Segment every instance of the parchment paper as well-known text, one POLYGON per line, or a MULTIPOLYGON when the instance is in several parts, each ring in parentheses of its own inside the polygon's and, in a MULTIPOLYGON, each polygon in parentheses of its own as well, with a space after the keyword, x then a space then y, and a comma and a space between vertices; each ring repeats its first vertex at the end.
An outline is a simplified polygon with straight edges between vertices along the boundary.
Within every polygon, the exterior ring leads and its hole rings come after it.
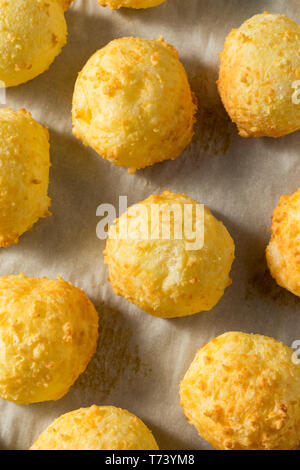
POLYGON ((281 194, 294 192, 300 185, 299 154, 300 132, 278 139, 241 139, 220 104, 215 83, 219 64, 217 53, 222 50, 225 37, 229 31, 254 14, 266 11, 285 14, 300 24, 299 0, 170 0, 158 7, 139 11, 122 9, 117 12, 98 6, 96 0, 77 0, 66 15, 69 31, 68 44, 48 71, 29 83, 7 90, 7 105, 16 108, 25 107, 50 130, 52 163, 50 189, 53 216, 39 221, 31 231, 22 236, 18 245, 0 251, 0 275, 24 273, 29 276, 61 276, 84 289, 97 306, 100 318, 100 337, 98 351, 88 368, 65 397, 58 401, 24 406, 0 401, 0 449, 27 449, 40 432, 62 413, 93 404, 109 404, 125 408, 138 415, 152 429, 161 449, 211 449, 210 445, 198 437, 196 430, 187 423, 179 403, 179 383, 199 347, 213 337, 231 329, 273 336, 289 345, 300 336, 300 304, 297 297, 276 286, 266 268, 264 250, 269 238, 270 216, 281 194), (118 204, 118 195, 127 195, 129 205, 166 189, 183 192, 208 206, 225 224, 236 242, 236 257, 232 272, 233 283, 217 306, 212 311, 181 319, 167 320, 153 318, 114 294, 108 282, 102 252, 106 243, 96 237, 96 207, 102 203, 118 204), (71 135, 71 100, 77 74, 92 54, 113 39, 129 35, 151 38, 162 35, 178 49, 194 91, 198 95, 200 109, 193 142, 180 158, 129 175, 125 169, 115 167, 82 144, 71 135))

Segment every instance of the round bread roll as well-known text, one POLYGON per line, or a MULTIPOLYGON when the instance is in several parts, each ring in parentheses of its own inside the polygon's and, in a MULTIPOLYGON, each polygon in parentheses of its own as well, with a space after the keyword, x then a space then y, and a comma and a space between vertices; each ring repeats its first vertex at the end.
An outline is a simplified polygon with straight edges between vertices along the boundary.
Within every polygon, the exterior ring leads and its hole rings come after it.
POLYGON ((266 13, 253 16, 237 29, 233 29, 226 39, 224 51, 220 55, 221 65, 218 86, 223 103, 230 117, 237 125, 241 137, 259 137, 263 136, 278 137, 285 135, 300 129, 300 105, 293 101, 294 84, 300 77, 300 27, 295 23, 283 15, 266 13))
POLYGON ((272 236, 266 251, 267 262, 272 276, 280 286, 285 288, 300 297, 300 204, 300 188, 292 195, 281 196, 279 203, 273 214, 272 221, 272 229, 271 227, 272 236))
POLYGON ((67 393, 71 386, 85 369, 96 349, 98 333, 98 315, 93 305, 83 291, 76 288, 62 279, 52 280, 45 278, 28 278, 22 274, 17 276, 0 277, 0 395, 2 399, 24 404, 53 400, 57 400, 67 393))
POLYGON ((118 166, 128 167, 131 173, 138 169, 166 160, 177 158, 189 143, 193 135, 193 126, 196 107, 184 68, 179 60, 177 51, 162 39, 152 40, 128 37, 115 40, 111 42, 92 56, 79 74, 75 87, 73 99, 73 133, 86 145, 91 147, 100 155, 118 166))
POLYGON ((160 195, 155 195, 132 207, 110 228, 105 253, 105 261, 109 268, 109 279, 115 293, 124 297, 151 315, 168 318, 185 316, 212 309, 224 294, 225 288, 231 284, 229 274, 234 257, 234 243, 224 225, 216 219, 206 207, 201 218, 201 205, 185 195, 166 191, 160 195), (170 220, 170 234, 165 230, 170 220), (204 246, 200 231, 204 229, 204 246), (193 234, 187 231, 188 227, 193 227, 193 234), (123 228, 127 223, 127 232, 123 232, 123 228), (160 211, 156 216, 154 211, 160 211))
POLYGON ((6 247, 18 242, 19 236, 31 228, 38 219, 50 215, 48 209, 50 205, 50 200, 47 194, 48 189, 50 160, 49 153, 49 137, 48 130, 35 121, 30 114, 23 109, 17 111, 7 108, 0 108, 0 247, 6 247))
POLYGON ((118 9, 122 7, 132 8, 139 9, 145 9, 147 8, 156 6, 166 1, 167 0, 98 0, 98 3, 103 6, 108 6, 112 9, 118 9))
POLYGON ((0 82, 0 87, 6 86, 7 87, 15 86, 28 81, 34 78, 48 69, 65 44, 67 36, 67 27, 64 15, 64 9, 67 9, 71 2, 70 0, 0 0, 0 82))
POLYGON ((89 408, 84 408, 64 414, 55 420, 38 438, 32 446, 30 450, 158 450, 157 444, 151 432, 143 422, 134 415, 125 410, 111 406, 98 406, 94 405, 89 408))
POLYGON ((184 412, 190 423, 195 426, 201 436, 213 445, 217 450, 289 450, 297 447, 300 437, 300 366, 293 362, 293 350, 272 338, 259 335, 253 335, 237 332, 228 332, 212 340, 198 351, 180 386, 181 404, 184 408, 184 412))

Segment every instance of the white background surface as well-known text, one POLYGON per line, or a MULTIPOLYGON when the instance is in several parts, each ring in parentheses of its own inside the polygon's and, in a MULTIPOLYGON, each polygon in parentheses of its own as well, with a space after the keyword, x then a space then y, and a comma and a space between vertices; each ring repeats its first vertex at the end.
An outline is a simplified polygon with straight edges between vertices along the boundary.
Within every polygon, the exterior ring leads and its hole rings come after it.
POLYGON ((219 101, 215 84, 219 63, 217 53, 222 50, 225 37, 233 27, 238 27, 247 17, 266 11, 285 14, 300 24, 299 0, 250 0, 169 0, 161 6, 143 11, 128 10, 112 11, 98 6, 96 0, 77 0, 66 15, 69 31, 68 43, 49 71, 27 84, 7 90, 7 104, 14 108, 24 107, 50 130, 52 163, 50 189, 53 216, 42 220, 29 232, 22 236, 18 245, 0 251, 0 275, 24 273, 29 276, 61 276, 84 289, 97 306, 100 318, 100 338, 98 351, 87 370, 64 398, 58 401, 24 406, 0 401, 0 449, 27 449, 38 434, 59 415, 68 411, 93 404, 110 404, 128 409, 139 416, 152 429, 161 449, 202 449, 211 448, 186 421, 179 404, 179 383, 199 347, 214 336, 230 330, 260 333, 275 337, 289 345, 300 336, 300 302, 298 298, 278 287, 268 274, 263 251, 269 239, 270 216, 281 194, 294 192, 300 185, 299 154, 300 132, 278 139, 242 139, 228 119, 219 101), (128 195, 129 205, 166 189, 183 192, 206 205, 225 223, 236 243, 236 257, 232 272, 233 283, 217 306, 212 311, 181 319, 167 320, 153 318, 114 295, 108 281, 102 253, 105 243, 96 238, 96 207, 102 203, 118 204, 118 195, 128 195), (151 38, 162 35, 178 49, 194 91, 198 96, 200 108, 194 141, 180 158, 128 175, 126 169, 114 167, 75 139, 71 132, 71 101, 76 76, 92 53, 115 38, 129 35, 151 38))

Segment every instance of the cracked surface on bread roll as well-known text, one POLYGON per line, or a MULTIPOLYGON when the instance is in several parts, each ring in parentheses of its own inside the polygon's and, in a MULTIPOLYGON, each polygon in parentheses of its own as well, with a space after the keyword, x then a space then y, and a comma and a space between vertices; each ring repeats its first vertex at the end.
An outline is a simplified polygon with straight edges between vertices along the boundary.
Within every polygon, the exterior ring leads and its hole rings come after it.
POLYGON ((30 114, 23 109, 16 111, 9 108, 0 108, 0 247, 6 247, 18 242, 20 236, 34 225, 39 218, 50 215, 48 209, 50 205, 50 200, 47 194, 48 189, 50 160, 49 153, 49 137, 48 130, 35 121, 30 114))
POLYGON ((300 437, 300 365, 293 362, 293 350, 275 339, 259 335, 253 335, 237 332, 228 332, 212 340, 198 351, 180 386, 181 404, 189 423, 195 426, 201 436, 219 450, 288 450, 297 448, 300 437))
POLYGON ((76 82, 73 98, 73 133, 86 145, 91 147, 100 155, 118 166, 127 167, 131 172, 164 160, 177 158, 191 141, 193 134, 194 115, 196 107, 184 68, 179 60, 177 51, 162 39, 154 40, 126 37, 111 42, 92 56, 81 71, 76 82))
POLYGON ((89 408, 82 408, 78 410, 64 414, 58 418, 40 435, 32 446, 30 450, 158 450, 157 444, 151 432, 145 424, 138 418, 134 415, 123 409, 110 406, 98 406, 94 405, 89 408))
POLYGON ((269 244, 266 250, 266 256, 268 265, 272 276, 280 286, 285 288, 294 294, 300 297, 300 187, 294 194, 290 195, 281 196, 280 200, 273 213, 271 230, 272 234, 269 244))
POLYGON ((186 237, 185 227, 192 227, 195 233, 196 224, 203 224, 203 220, 196 213, 196 202, 184 194, 175 194, 169 191, 165 191, 160 195, 154 195, 132 207, 116 221, 116 227, 111 226, 105 250, 105 262, 109 268, 109 279, 113 289, 116 294, 124 297, 146 312, 155 316, 167 318, 185 316, 212 309, 224 294, 225 288, 231 284, 229 274, 234 257, 234 243, 225 226, 212 215, 208 208, 204 207, 204 244, 194 249, 189 244, 190 238, 186 237), (170 239, 164 239, 161 230, 161 220, 168 220, 169 211, 173 209, 180 209, 178 214, 181 218, 171 214, 170 239), (112 233, 121 233, 122 228, 127 223, 128 229, 127 234, 118 238, 112 233), (153 236, 145 237, 145 213, 149 227, 148 235, 158 233, 157 238, 153 236), (160 221, 151 211, 158 206, 161 213, 160 221), (172 234, 179 233, 177 228, 181 228, 182 237, 177 239, 172 234), (184 212, 186 206, 192 207, 192 212, 184 212))
POLYGON ((57 400, 67 393, 71 386, 85 369, 96 349, 98 334, 98 315, 93 305, 84 292, 60 278, 53 280, 45 278, 28 278, 23 274, 16 276, 0 277, 0 398, 18 403, 26 404, 51 400, 57 400))
POLYGON ((233 29, 226 39, 224 50, 220 55, 221 64, 218 85, 219 91, 224 105, 233 122, 237 125, 240 135, 244 137, 259 137, 263 136, 278 137, 285 135, 300 129, 300 105, 293 101, 295 82, 300 79, 300 27, 294 22, 283 15, 267 13, 256 15, 244 22, 238 29, 233 29))
POLYGON ((65 44, 67 36, 67 27, 64 15, 64 11, 70 4, 70 0, 0 0, 0 79, 3 83, 0 85, 8 87, 15 86, 28 81, 34 78, 48 69, 65 44))

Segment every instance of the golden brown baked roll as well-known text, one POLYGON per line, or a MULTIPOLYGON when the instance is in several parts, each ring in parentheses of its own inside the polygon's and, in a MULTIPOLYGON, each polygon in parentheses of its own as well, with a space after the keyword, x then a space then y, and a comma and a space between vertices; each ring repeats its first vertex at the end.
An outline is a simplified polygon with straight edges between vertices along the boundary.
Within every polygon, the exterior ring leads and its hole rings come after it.
POLYGON ((30 450, 158 450, 157 444, 151 432, 143 422, 134 415, 125 410, 111 406, 98 406, 94 405, 89 408, 84 408, 64 414, 58 418, 40 435, 32 446, 30 450))
POLYGON ((93 305, 84 292, 60 278, 53 280, 45 278, 28 278, 22 274, 17 276, 0 277, 0 399, 26 404, 51 400, 57 400, 67 393, 71 386, 85 369, 96 349, 98 333, 98 315, 93 305))
POLYGON ((280 286, 287 289, 296 295, 300 296, 300 208, 300 188, 294 194, 290 195, 281 196, 278 206, 274 209, 272 220, 272 229, 271 227, 272 236, 266 251, 267 262, 272 276, 280 286))
POLYGON ((275 339, 259 335, 252 335, 239 332, 228 332, 212 340, 198 351, 181 384, 180 389, 181 404, 190 423, 195 426, 201 436, 213 445, 216 449, 231 450, 289 450, 297 447, 300 439, 300 365, 293 362, 293 350, 275 339))
POLYGON ((116 221, 116 226, 111 227, 105 250, 105 261, 109 268, 109 279, 115 293, 124 297, 151 315, 170 318, 189 315, 212 309, 224 294, 225 288, 231 284, 229 274, 234 257, 234 242, 223 224, 216 219, 205 206, 203 214, 195 212, 200 205, 184 194, 174 194, 168 190, 159 195, 155 195, 132 207, 116 221), (122 229, 127 224, 128 229, 123 236, 122 229), (169 219, 170 237, 168 238, 167 226, 169 219), (201 228, 204 228, 204 242, 202 238, 201 228), (193 231, 188 232, 187 227, 193 227, 193 231), (158 215, 154 213, 155 208, 159 211, 158 215))
POLYGON ((111 42, 92 56, 79 74, 75 87, 73 99, 73 133, 86 145, 91 147, 100 155, 118 166, 127 167, 130 172, 165 160, 177 158, 191 141, 196 107, 184 68, 179 60, 177 51, 162 39, 153 40, 128 37, 115 40, 111 42))
POLYGON ((33 226, 40 217, 45 217, 49 215, 50 200, 47 194, 48 190, 50 161, 49 152, 49 137, 48 130, 35 121, 30 114, 23 109, 16 111, 9 108, 0 108, 0 247, 6 247, 18 242, 19 237, 33 226))
POLYGON ((122 7, 132 8, 139 9, 143 9, 156 6, 166 1, 167 0, 98 0, 98 3, 102 6, 108 6, 112 9, 118 9, 122 7))
POLYGON ((300 27, 294 22, 283 15, 266 13, 256 15, 246 21, 237 29, 233 29, 226 39, 224 50, 220 55, 221 64, 218 85, 220 95, 227 111, 232 120, 237 125, 240 135, 244 137, 259 137, 264 136, 279 137, 300 129, 300 105, 293 99, 295 82, 300 78, 300 27))
POLYGON ((64 11, 72 3, 68 0, 1 0, 0 5, 0 82, 0 87, 6 86, 7 87, 15 86, 28 81, 34 78, 48 69, 65 44, 67 36, 67 27, 64 15, 64 11))

